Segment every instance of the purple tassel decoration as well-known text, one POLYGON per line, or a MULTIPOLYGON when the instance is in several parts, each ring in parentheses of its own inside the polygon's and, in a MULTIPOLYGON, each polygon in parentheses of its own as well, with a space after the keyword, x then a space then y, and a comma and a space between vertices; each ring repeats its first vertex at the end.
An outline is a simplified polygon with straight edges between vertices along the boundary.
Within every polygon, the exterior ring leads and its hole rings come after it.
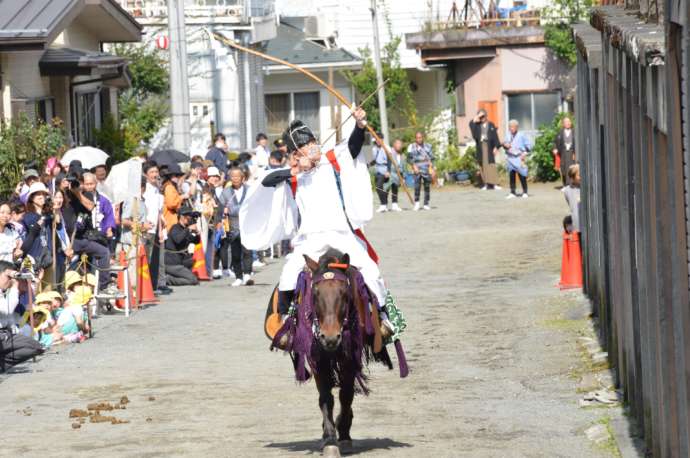
POLYGON ((400 340, 395 340, 394 344, 399 364, 400 374, 400 378, 405 378, 409 373, 409 369, 407 363, 405 354, 400 340))

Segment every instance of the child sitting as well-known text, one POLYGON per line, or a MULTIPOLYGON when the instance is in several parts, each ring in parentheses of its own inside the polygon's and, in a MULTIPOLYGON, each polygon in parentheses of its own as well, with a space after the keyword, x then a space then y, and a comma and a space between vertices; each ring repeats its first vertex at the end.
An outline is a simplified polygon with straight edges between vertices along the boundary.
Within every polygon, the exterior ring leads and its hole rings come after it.
POLYGON ((86 319, 84 307, 87 306, 92 298, 92 293, 85 289, 81 289, 69 296, 63 307, 56 310, 55 314, 57 319, 57 323, 66 341, 71 342, 83 342, 90 330, 89 324, 86 319))
POLYGON ((60 328, 55 319, 54 312, 62 306, 62 297, 57 291, 49 291, 37 295, 35 299, 36 307, 34 307, 34 325, 37 326, 36 313, 38 311, 47 310, 46 319, 38 328, 39 334, 39 342, 45 347, 49 347, 54 344, 62 343, 64 339, 60 328))

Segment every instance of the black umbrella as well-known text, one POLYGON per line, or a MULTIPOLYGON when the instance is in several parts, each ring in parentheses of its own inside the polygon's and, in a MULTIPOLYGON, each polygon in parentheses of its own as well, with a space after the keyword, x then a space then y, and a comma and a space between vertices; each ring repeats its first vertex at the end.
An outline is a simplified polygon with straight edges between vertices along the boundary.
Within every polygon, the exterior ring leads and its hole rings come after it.
POLYGON ((191 157, 177 150, 173 149, 156 150, 149 158, 154 161, 159 165, 170 165, 172 164, 189 162, 191 157))

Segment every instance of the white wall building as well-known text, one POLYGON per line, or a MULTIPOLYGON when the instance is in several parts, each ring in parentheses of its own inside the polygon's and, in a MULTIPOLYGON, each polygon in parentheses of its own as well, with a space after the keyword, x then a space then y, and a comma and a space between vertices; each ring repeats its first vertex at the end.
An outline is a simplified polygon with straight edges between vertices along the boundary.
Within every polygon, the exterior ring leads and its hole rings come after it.
MULTIPOLYGON (((392 37, 398 36, 402 38, 398 50, 402 67, 406 69, 412 84, 413 94, 419 116, 423 116, 432 113, 438 113, 450 105, 451 100, 446 93, 446 68, 425 67, 416 51, 405 47, 404 33, 413 33, 423 29, 427 23, 433 23, 446 20, 453 4, 453 0, 416 0, 408 1, 378 0, 379 20, 379 33, 382 45, 389 42, 392 37)), ((373 35, 370 8, 371 0, 276 0, 276 13, 282 16, 315 16, 318 23, 318 31, 320 36, 334 35, 337 46, 359 57, 359 50, 365 48, 373 49, 373 35)), ((389 114, 392 136, 397 128, 404 128, 403 121, 397 120, 394 112, 389 114)))
MULTIPOLYGON (((344 106, 323 87, 304 75, 287 66, 264 62, 264 103, 266 123, 266 132, 271 142, 279 137, 291 121, 299 119, 309 125, 326 148, 333 146, 337 140, 346 138, 354 125, 354 121, 349 120, 343 125, 339 136, 334 132, 350 114, 349 107, 344 106)), ((304 18, 283 18, 279 24, 276 37, 265 44, 265 52, 270 55, 288 61, 314 73, 325 82, 331 80, 334 88, 350 101, 356 100, 353 87, 340 73, 344 70, 357 70, 361 68, 361 61, 350 52, 333 46, 331 41, 315 37, 315 31, 304 25, 304 18)))
MULTIPOLYGON (((199 154, 204 155, 210 143, 213 132, 223 132, 232 150, 245 150, 253 147, 256 134, 265 128, 261 95, 263 91, 262 62, 255 57, 230 49, 209 37, 207 29, 249 46, 254 46, 275 37, 276 21, 274 13, 274 0, 177 0, 185 5, 185 13, 190 94, 191 142, 190 155, 199 154)), ((144 27, 144 40, 148 46, 154 46, 157 38, 168 33, 168 8, 166 0, 118 0, 144 27)), ((153 140, 153 147, 171 147, 171 136, 168 128, 164 128, 153 140)))

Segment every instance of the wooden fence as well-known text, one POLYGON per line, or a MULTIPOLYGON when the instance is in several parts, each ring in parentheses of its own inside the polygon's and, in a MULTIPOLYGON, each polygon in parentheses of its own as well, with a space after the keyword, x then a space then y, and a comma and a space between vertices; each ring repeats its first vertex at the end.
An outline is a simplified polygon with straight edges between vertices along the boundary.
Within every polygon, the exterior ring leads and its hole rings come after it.
POLYGON ((684 0, 667 0, 665 24, 644 24, 629 10, 614 6, 596 7, 591 17, 591 25, 577 25, 575 32, 578 48, 576 114, 582 185, 580 214, 583 230, 584 290, 592 302, 602 344, 606 349, 631 416, 652 455, 662 457, 690 457, 690 305, 688 273, 688 193, 690 189, 690 146, 688 82, 689 14, 684 0))

